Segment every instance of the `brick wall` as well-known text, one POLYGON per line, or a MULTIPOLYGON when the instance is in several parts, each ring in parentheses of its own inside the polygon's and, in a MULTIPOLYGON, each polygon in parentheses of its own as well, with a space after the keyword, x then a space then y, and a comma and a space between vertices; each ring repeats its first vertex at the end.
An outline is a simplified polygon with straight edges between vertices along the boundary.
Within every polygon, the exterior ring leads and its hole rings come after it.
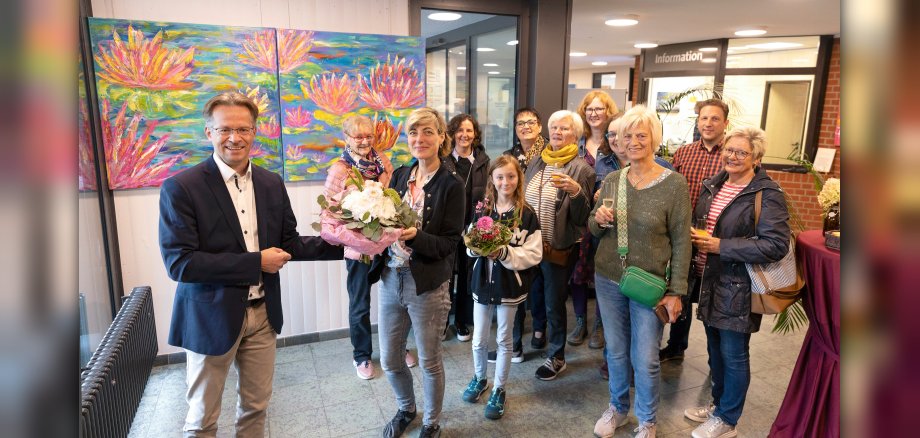
POLYGON ((635 64, 633 78, 633 92, 631 98, 632 103, 634 106, 637 102, 639 88, 639 84, 641 72, 640 69, 640 56, 636 55, 635 58, 635 64))
MULTIPOLYGON (((818 140, 818 147, 834 148, 837 150, 831 172, 822 176, 826 178, 840 177, 840 146, 834 146, 834 137, 838 115, 840 110, 840 39, 836 38, 833 43, 824 103, 818 140)), ((815 190, 813 177, 809 174, 792 173, 773 171, 768 171, 769 175, 780 184, 786 192, 790 195, 795 212, 801 219, 805 229, 819 229, 823 226, 822 210, 817 201, 817 194, 815 190)))

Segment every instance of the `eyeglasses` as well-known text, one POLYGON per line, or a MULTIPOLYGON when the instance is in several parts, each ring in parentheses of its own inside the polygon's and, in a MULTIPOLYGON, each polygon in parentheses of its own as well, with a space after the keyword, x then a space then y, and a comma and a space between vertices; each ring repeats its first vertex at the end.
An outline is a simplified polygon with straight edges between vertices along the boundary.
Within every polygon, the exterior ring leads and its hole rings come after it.
POLYGON ((593 114, 598 114, 606 112, 606 108, 604 107, 594 107, 596 108, 588 107, 590 108, 585 108, 585 113, 588 114, 595 113, 593 114))
POLYGON ((539 123, 537 120, 531 119, 529 120, 525 120, 517 121, 516 124, 517 127, 534 127, 539 123))
POLYGON ((725 149, 724 148, 723 153, 726 157, 730 157, 733 154, 738 158, 743 160, 744 159, 751 155, 751 152, 744 151, 733 149, 725 149))
POLYGON ((617 136, 617 132, 613 131, 611 131, 604 134, 605 136, 608 140, 612 140, 616 138, 617 136))
POLYGON ((250 127, 236 128, 210 128, 222 137, 229 137, 233 132, 240 136, 249 136, 255 134, 255 128, 250 127))
POLYGON ((349 137, 353 139, 356 143, 369 142, 373 141, 376 138, 372 135, 358 136, 354 136, 346 134, 349 137))

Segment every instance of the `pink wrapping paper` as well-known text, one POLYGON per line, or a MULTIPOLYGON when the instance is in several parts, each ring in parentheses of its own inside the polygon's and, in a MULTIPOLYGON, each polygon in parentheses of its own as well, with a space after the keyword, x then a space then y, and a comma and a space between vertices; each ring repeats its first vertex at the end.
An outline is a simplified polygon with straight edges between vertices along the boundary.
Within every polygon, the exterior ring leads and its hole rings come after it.
POLYGON ((380 254, 388 247, 397 240, 401 234, 401 230, 393 228, 385 228, 381 236, 380 240, 376 242, 369 239, 362 234, 360 230, 347 229, 344 222, 334 218, 328 217, 325 211, 321 215, 321 238, 331 244, 342 245, 363 255, 367 255, 371 256, 380 254))

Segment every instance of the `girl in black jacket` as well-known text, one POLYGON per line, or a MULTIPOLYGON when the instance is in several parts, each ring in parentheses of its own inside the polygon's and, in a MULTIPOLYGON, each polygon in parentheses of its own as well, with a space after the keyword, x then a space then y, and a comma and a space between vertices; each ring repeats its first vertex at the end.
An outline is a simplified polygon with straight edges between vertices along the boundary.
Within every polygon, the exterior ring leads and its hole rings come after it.
POLYGON ((497 312, 498 327, 496 336, 498 344, 494 388, 485 409, 485 417, 498 420, 504 413, 505 394, 504 383, 508 376, 512 357, 523 358, 522 351, 512 352, 512 333, 517 306, 526 299, 530 286, 533 269, 542 259, 542 237, 538 219, 532 208, 525 202, 523 192, 523 171, 515 158, 507 155, 502 155, 491 163, 485 198, 476 213, 476 218, 489 217, 494 221, 502 221, 513 231, 510 243, 488 255, 481 255, 468 248, 467 253, 473 260, 471 288, 474 303, 472 348, 475 374, 463 394, 463 400, 474 403, 488 389, 487 374, 487 349, 493 309, 497 312))

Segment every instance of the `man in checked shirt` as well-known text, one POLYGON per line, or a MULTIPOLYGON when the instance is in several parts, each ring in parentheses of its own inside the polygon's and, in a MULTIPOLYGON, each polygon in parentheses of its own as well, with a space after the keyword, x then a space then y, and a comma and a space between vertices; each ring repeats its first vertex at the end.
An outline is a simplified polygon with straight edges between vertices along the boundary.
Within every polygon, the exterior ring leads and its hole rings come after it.
MULTIPOLYGON (((700 134, 700 140, 680 147, 675 153, 672 162, 674 169, 685 177, 688 183, 692 211, 694 211, 702 186, 702 181, 719 172, 722 168, 721 152, 728 120, 729 109, 726 103, 718 99, 709 99, 696 104, 698 114, 697 127, 700 134)), ((687 346, 692 317, 692 303, 698 300, 700 289, 700 275, 692 267, 689 274, 687 301, 683 303, 683 313, 677 321, 671 325, 668 345, 659 351, 660 362, 672 360, 682 360, 687 346)))

